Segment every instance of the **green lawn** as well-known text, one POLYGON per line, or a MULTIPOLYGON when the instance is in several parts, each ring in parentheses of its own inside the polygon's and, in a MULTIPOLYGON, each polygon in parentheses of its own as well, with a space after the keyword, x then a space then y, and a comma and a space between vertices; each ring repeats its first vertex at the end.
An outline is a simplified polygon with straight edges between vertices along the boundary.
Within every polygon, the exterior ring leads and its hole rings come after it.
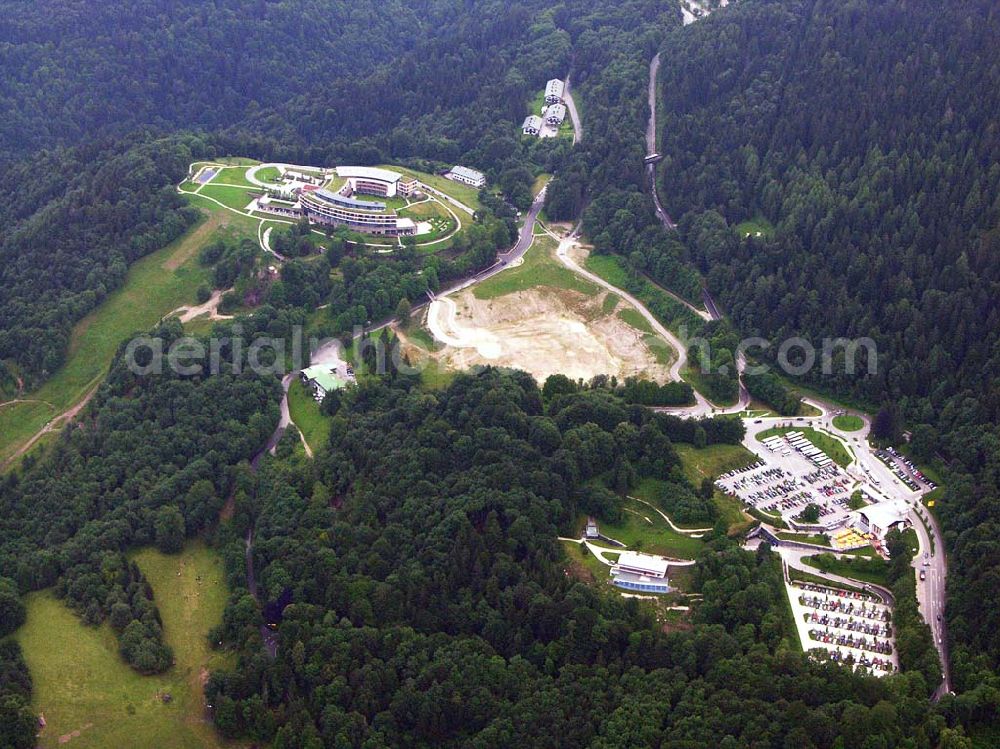
POLYGON ((230 208, 243 212, 251 201, 261 192, 259 188, 241 187, 229 185, 218 185, 213 182, 203 187, 198 194, 215 200, 230 208))
POLYGON ((22 647, 34 684, 34 708, 45 716, 47 724, 38 745, 44 748, 70 743, 74 749, 114 747, 195 749, 225 746, 204 715, 202 681, 210 669, 233 666, 226 654, 210 652, 206 637, 210 628, 221 622, 227 594, 221 560, 201 543, 192 543, 179 555, 168 557, 150 549, 133 555, 152 586, 164 626, 165 637, 175 653, 175 665, 164 675, 144 677, 131 670, 118 655, 117 640, 109 626, 88 627, 49 591, 27 595, 28 621, 15 635, 22 647), (169 703, 163 702, 162 694, 171 694, 169 703))
MULTIPOLYGON (((878 410, 878 404, 868 403, 846 399, 836 395, 813 388, 798 380, 783 374, 780 370, 775 369, 770 372, 779 379, 785 386, 803 396, 812 398, 840 407, 869 413, 873 413, 878 410)), ((819 413, 804 404, 800 415, 817 415, 819 413)), ((858 357, 859 366, 864 363, 863 352, 858 357)))
POLYGON ((558 262, 553 256, 553 252, 557 245, 556 241, 548 236, 536 236, 521 265, 504 271, 475 286, 473 290, 477 299, 492 299, 539 286, 543 286, 573 290, 588 295, 595 295, 600 291, 596 285, 585 280, 558 262))
POLYGON ((780 539, 828 547, 830 546, 828 538, 821 535, 805 534, 792 532, 780 531, 776 534, 780 539))
POLYGON ((835 589, 844 590, 855 592, 862 592, 861 586, 851 586, 828 580, 826 578, 790 567, 788 569, 789 576, 792 581, 821 585, 835 589))
POLYGON ((620 297, 616 294, 608 292, 605 296, 602 302, 602 313, 606 315, 611 314, 618 306, 620 302, 620 297))
POLYGON ((888 587, 888 563, 880 558, 871 558, 864 556, 860 556, 849 558, 837 558, 830 554, 826 553, 803 558, 802 561, 807 565, 828 573, 852 579, 888 587))
POLYGON ((860 416, 849 414, 835 416, 832 421, 834 427, 843 431, 857 431, 863 428, 864 422, 860 416))
POLYGON ((610 580, 609 567, 598 560, 584 545, 573 542, 565 541, 561 543, 564 549, 571 572, 576 578, 588 583, 597 585, 599 589, 609 592, 613 591, 610 580))
POLYGON ((571 140, 573 138, 574 132, 571 115, 567 106, 566 116, 559 128, 559 137, 567 138, 571 140))
MULTIPOLYGON (((399 196, 386 197, 359 193, 352 195, 352 199, 367 203, 379 203, 384 204, 386 208, 398 211, 406 207, 408 203, 406 198, 399 196)), ((373 210, 373 208, 366 208, 369 210, 373 210)))
POLYGON ((442 390, 448 387, 458 375, 458 371, 443 366, 432 360, 421 372, 421 382, 427 388, 438 390, 442 390))
MULTIPOLYGON (((243 212, 242 207, 235 209, 227 209, 212 201, 199 195, 190 195, 186 198, 191 205, 204 209, 213 214, 219 214, 226 225, 248 237, 256 239, 258 235, 258 230, 263 219, 264 228, 271 227, 282 227, 287 228, 291 222, 287 220, 276 220, 262 216, 258 217, 249 215, 243 212)), ((231 188, 219 188, 219 189, 246 195, 242 190, 231 188)))
POLYGON ((599 255, 591 253, 586 259, 583 267, 613 285, 620 288, 626 288, 630 281, 630 274, 621 258, 615 255, 599 255))
POLYGON ((541 115, 542 110, 545 106, 545 91, 543 87, 537 92, 528 105, 530 114, 541 115))
MULTIPOLYGON (((687 444, 677 443, 675 447, 681 459, 685 476, 696 488, 704 478, 714 479, 722 474, 734 469, 743 467, 754 461, 756 457, 740 445, 713 445, 699 449, 687 444)), ((745 525, 749 522, 741 503, 737 498, 731 497, 716 489, 713 498, 720 519, 724 521, 731 532, 745 525)))
POLYGON ((620 310, 618 313, 619 318, 628 325, 644 333, 652 335, 654 332, 652 326, 646 318, 634 307, 629 306, 620 310))
POLYGON ((119 344, 134 333, 148 331, 164 315, 182 305, 194 303, 197 287, 209 279, 208 272, 197 263, 197 251, 220 231, 244 231, 232 221, 234 214, 219 210, 173 243, 139 260, 129 269, 122 287, 109 295, 100 306, 79 322, 73 329, 66 363, 38 390, 24 397, 47 402, 17 404, 0 408, 0 462, 8 458, 50 419, 80 401, 103 378, 119 344))
POLYGON ((765 218, 758 216, 753 219, 737 224, 734 229, 740 239, 745 239, 752 236, 756 239, 764 239, 771 238, 774 234, 774 226, 765 218))
POLYGON ((719 518, 724 521, 729 533, 748 529, 753 522, 743 510, 743 506, 739 499, 725 494, 717 489, 714 494, 713 499, 719 518))
POLYGON ((451 219, 451 216, 437 200, 432 199, 411 204, 401 209, 397 212, 400 217, 410 217, 416 220, 425 220, 432 217, 444 219, 451 219))
POLYGON ((853 461, 853 457, 844 444, 840 440, 822 432, 806 427, 776 427, 756 433, 759 441, 775 435, 783 435, 793 431, 801 432, 804 437, 815 446, 821 449, 836 463, 842 467, 846 467, 853 461))
MULTIPOLYGON (((208 184, 213 185, 237 185, 255 189, 259 189, 246 179, 247 167, 241 166, 221 168, 208 184)), ((273 172, 277 173, 276 168, 273 172)))
POLYGON ((800 403, 799 408, 798 415, 810 417, 819 416, 821 415, 821 411, 815 407, 803 401, 800 403))
POLYGON ((697 356, 688 359, 688 363, 680 371, 681 378, 715 405, 721 407, 728 407, 736 404, 738 397, 738 393, 728 399, 718 399, 713 396, 712 392, 697 356))
POLYGON ((685 475, 693 485, 698 486, 703 478, 716 478, 720 475, 734 469, 743 467, 753 462, 757 457, 741 445, 730 445, 724 444, 712 445, 699 449, 687 444, 676 443, 675 447, 682 461, 685 475))
POLYGON ((444 345, 437 341, 430 332, 425 328, 415 324, 412 324, 403 331, 406 338, 412 343, 429 352, 434 352, 443 349, 444 345))
POLYGON ((327 444, 331 427, 331 419, 320 412, 319 405, 297 376, 291 384, 289 389, 288 404, 291 418, 314 453, 327 444))
POLYGON ((777 528, 787 529, 788 525, 783 520, 779 514, 766 512, 757 508, 751 506, 746 508, 747 514, 761 521, 777 528))
POLYGON ((228 156, 217 159, 215 159, 213 163, 223 164, 229 166, 245 166, 243 167, 253 166, 259 164, 260 162, 251 158, 235 156, 228 156))
POLYGON ((613 524, 603 520, 598 520, 600 532, 625 544, 630 549, 667 556, 688 559, 695 559, 704 546, 703 541, 674 531, 667 524, 653 508, 633 500, 625 500, 623 518, 620 523, 613 524))
POLYGON ((281 178, 281 173, 277 167, 266 167, 257 171, 256 178, 264 182, 276 182, 281 178))
POLYGON ((532 195, 537 195, 551 180, 554 175, 547 173, 541 173, 534 180, 532 188, 532 195))
MULTIPOLYGON (((585 261, 585 268, 616 287, 630 290, 649 309, 668 310, 673 319, 664 319, 663 314, 655 313, 658 320, 668 328, 675 328, 681 324, 688 325, 689 331, 695 334, 703 322, 681 303, 671 297, 645 278, 641 279, 642 292, 633 291, 633 279, 622 258, 615 255, 599 255, 591 254, 585 261)), ((710 392, 698 367, 686 366, 681 373, 682 379, 705 396, 710 392)), ((623 320, 634 327, 651 333, 652 329, 647 321, 635 310, 622 310, 619 314, 623 320)), ((719 402, 720 407, 732 405, 736 399, 734 398, 727 402, 719 402)))
POLYGON ((380 168, 391 170, 416 179, 443 193, 452 197, 474 210, 479 210, 481 206, 478 196, 479 190, 471 186, 456 182, 441 176, 429 174, 394 165, 381 165, 380 168))

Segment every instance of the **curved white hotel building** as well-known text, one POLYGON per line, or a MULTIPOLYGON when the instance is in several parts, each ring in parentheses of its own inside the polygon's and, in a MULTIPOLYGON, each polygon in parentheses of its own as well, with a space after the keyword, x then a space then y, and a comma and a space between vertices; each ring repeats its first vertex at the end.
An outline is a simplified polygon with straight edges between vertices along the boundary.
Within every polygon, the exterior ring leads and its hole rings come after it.
POLYGON ((304 190, 299 194, 299 200, 303 213, 314 223, 326 225, 343 226, 366 233, 396 236, 416 234, 416 224, 412 219, 397 217, 396 212, 388 209, 384 203, 357 200, 338 193, 334 193, 324 189, 310 191, 304 190))

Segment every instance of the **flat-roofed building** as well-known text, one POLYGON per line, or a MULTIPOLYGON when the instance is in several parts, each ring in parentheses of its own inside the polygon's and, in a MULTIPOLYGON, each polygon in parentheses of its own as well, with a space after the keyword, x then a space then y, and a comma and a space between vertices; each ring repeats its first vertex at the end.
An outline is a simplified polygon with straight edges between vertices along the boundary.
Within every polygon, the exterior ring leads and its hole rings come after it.
POLYGON ((545 116, 546 123, 553 126, 558 126, 562 124, 566 116, 566 106, 560 103, 557 103, 550 106, 546 109, 545 116))
POLYGON ((397 184, 397 194, 403 197, 411 197, 419 194, 420 193, 418 181, 415 178, 403 176, 397 184))
POLYGON ((314 365, 302 370, 300 374, 303 383, 312 388, 316 400, 322 400, 330 392, 342 389, 346 384, 331 367, 322 365, 314 365))
POLYGON ((668 560, 659 556, 630 551, 622 551, 619 556, 618 563, 611 568, 612 581, 614 585, 621 588, 638 592, 655 593, 666 593, 671 591, 667 578, 668 560))
POLYGON ((303 190, 300 194, 299 201, 305 214, 312 222, 324 225, 343 226, 366 233, 395 236, 415 234, 417 228, 413 219, 397 217, 395 211, 388 210, 385 203, 359 200, 321 189, 312 191, 303 190))
POLYGON ((621 571, 661 578, 666 576, 668 565, 668 560, 660 556, 631 551, 624 551, 620 553, 616 567, 621 571))
POLYGON ((537 115, 529 115, 524 121, 522 128, 523 135, 538 135, 542 127, 543 123, 541 117, 537 115))
POLYGON ((547 82, 545 93, 545 100, 546 104, 555 104, 562 101, 564 93, 564 82, 558 79, 552 79, 547 82))
POLYGON ((292 170, 286 170, 283 174, 284 179, 309 184, 320 182, 320 178, 316 176, 292 170))
POLYGON ((384 197, 394 197, 400 193, 399 185, 403 177, 400 173, 393 171, 376 167, 338 166, 335 171, 338 176, 346 180, 353 192, 384 197))
POLYGON ((464 166, 456 165, 445 176, 451 180, 469 185, 478 188, 484 187, 486 183, 486 179, 485 175, 477 170, 469 168, 464 166))
POLYGON ((265 196, 257 199, 257 209, 265 212, 297 219, 301 218, 303 214, 302 208, 298 202, 274 198, 269 196, 265 196))

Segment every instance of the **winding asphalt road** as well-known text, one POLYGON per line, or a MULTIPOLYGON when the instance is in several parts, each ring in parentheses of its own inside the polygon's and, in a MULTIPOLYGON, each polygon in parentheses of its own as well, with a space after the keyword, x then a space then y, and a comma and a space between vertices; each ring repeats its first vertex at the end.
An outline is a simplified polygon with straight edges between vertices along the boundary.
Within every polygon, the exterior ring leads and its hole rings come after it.
MULTIPOLYGON (((867 414, 857 413, 865 421, 862 432, 845 433, 833 426, 831 413, 837 409, 834 405, 811 399, 806 400, 821 411, 821 416, 795 421, 800 424, 816 421, 815 425, 835 433, 849 443, 856 456, 854 467, 862 466, 857 477, 863 479, 870 477, 893 488, 893 496, 904 496, 911 504, 910 519, 918 536, 920 551, 914 561, 915 570, 924 570, 926 580, 917 580, 917 596, 921 614, 929 626, 942 664, 943 680, 934 694, 934 700, 951 691, 951 684, 945 615, 947 560, 942 532, 936 519, 919 502, 920 493, 914 496, 871 451, 867 438, 872 423, 867 414), (933 535, 933 543, 923 521, 927 522, 933 535)), ((648 102, 650 113, 646 134, 647 154, 656 153, 656 84, 661 56, 657 53, 649 64, 648 102)), ((656 186, 656 164, 651 162, 647 167, 648 182, 657 215, 666 230, 676 230, 676 224, 663 208, 656 186)), ((739 411, 751 402, 742 376, 746 366, 745 356, 740 351, 736 359, 739 376, 739 411)), ((720 320, 724 316, 706 287, 702 289, 703 302, 712 320, 720 320)), ((810 572, 816 574, 817 570, 810 568, 810 572)), ((837 576, 826 576, 833 580, 837 576)))

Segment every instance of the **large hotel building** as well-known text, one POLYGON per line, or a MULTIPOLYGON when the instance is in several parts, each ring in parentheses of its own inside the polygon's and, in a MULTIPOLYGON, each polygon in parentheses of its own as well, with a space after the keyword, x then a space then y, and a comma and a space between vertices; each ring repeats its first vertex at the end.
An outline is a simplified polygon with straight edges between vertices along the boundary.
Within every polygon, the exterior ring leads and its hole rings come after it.
POLYGON ((315 189, 308 185, 296 189, 297 203, 270 198, 262 198, 257 202, 260 210, 287 216, 305 216, 313 223, 330 226, 343 226, 356 231, 380 235, 398 236, 415 235, 418 229, 412 218, 400 217, 383 202, 355 199, 353 195, 369 195, 388 198, 413 196, 419 192, 417 180, 392 171, 378 168, 349 166, 336 168, 336 174, 345 181, 338 191, 315 189))
POLYGON ((388 210, 384 203, 357 200, 338 193, 334 193, 324 189, 312 191, 302 191, 299 196, 299 201, 305 214, 312 222, 325 225, 344 226, 366 233, 397 236, 416 234, 416 223, 411 218, 399 218, 394 211, 388 210))

